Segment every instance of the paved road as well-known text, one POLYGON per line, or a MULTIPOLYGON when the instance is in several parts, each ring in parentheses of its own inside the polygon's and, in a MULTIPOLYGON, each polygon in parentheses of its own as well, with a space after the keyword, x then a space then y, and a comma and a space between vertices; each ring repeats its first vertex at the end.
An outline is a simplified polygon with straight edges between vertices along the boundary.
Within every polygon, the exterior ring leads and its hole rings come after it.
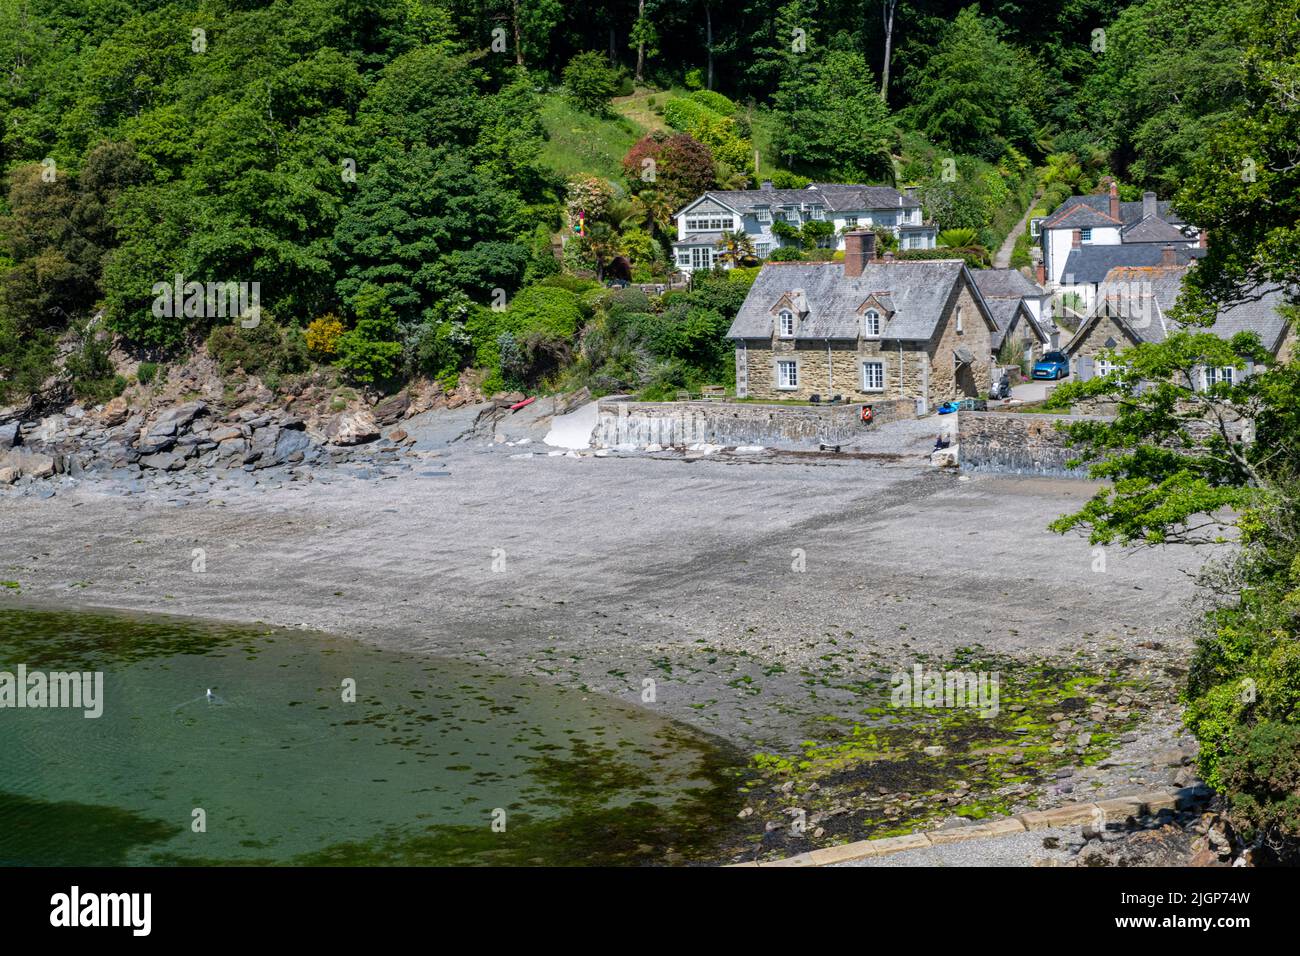
POLYGON ((1058 386, 1070 382, 1072 377, 1067 377, 1056 381, 1044 380, 1030 380, 1012 387, 1011 398, 1026 402, 1039 402, 1045 400, 1048 386, 1058 386))

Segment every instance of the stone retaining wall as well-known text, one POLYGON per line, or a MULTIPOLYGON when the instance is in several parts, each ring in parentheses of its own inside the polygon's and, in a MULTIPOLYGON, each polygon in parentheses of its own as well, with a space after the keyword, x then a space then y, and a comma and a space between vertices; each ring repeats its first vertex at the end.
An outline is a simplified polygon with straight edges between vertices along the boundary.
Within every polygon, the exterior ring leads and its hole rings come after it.
POLYGON ((731 867, 792 867, 825 866, 951 843, 1044 829, 1092 823, 1101 826, 1137 818, 1153 817, 1161 813, 1193 808, 1205 804, 1212 794, 1206 787, 1193 787, 1170 792, 1159 791, 1092 802, 1076 803, 1041 811, 1033 811, 952 829, 913 833, 896 837, 860 841, 807 852, 785 859, 732 864, 731 867))
POLYGON ((1087 419, 1098 420, 1103 416, 1097 416, 961 411, 958 415, 958 438, 961 469, 965 471, 1025 474, 1065 477, 1087 477, 1087 467, 1069 469, 1065 463, 1079 453, 1065 445, 1066 437, 1056 425, 1087 419))
POLYGON ((814 447, 820 443, 847 444, 869 429, 891 421, 915 418, 914 402, 903 400, 871 402, 875 419, 870 427, 860 421, 862 404, 831 406, 806 406, 717 401, 665 402, 637 402, 621 400, 602 400, 599 404, 593 443, 596 447, 710 444, 729 446, 758 446, 796 449, 814 447))

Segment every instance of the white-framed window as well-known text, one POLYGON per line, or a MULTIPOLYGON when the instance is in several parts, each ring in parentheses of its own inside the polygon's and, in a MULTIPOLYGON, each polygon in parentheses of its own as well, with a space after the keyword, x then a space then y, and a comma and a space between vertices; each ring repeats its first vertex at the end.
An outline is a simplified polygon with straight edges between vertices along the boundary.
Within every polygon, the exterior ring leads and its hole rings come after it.
POLYGON ((691 255, 689 250, 682 249, 684 250, 678 250, 676 254, 676 261, 679 266, 689 267, 691 264, 691 255))
POLYGON ((1094 364, 1095 373, 1098 377, 1108 375, 1117 370, 1119 368, 1119 364, 1102 358, 1096 358, 1094 364))
POLYGON ((732 230, 734 220, 730 217, 699 217, 697 218, 687 218, 685 225, 687 231, 709 231, 732 230))
POLYGON ((955 324, 956 333, 963 334, 963 312, 962 308, 959 304, 956 309, 955 324))
POLYGON ((857 216, 845 216, 845 224, 846 228, 857 228, 859 220, 857 216))
POLYGON ((867 392, 880 392, 884 390, 884 363, 880 361, 863 361, 862 366, 862 389, 867 392))
POLYGON ((781 389, 794 389, 798 387, 798 373, 796 360, 780 360, 776 362, 777 376, 777 387, 781 389))
POLYGON ((708 247, 693 247, 691 250, 691 263, 692 269, 711 269, 713 264, 713 250, 708 247))
POLYGON ((759 242, 755 244, 755 253, 760 258, 765 258, 769 255, 771 248, 771 244, 766 242, 759 242))
POLYGON ((823 207, 817 206, 813 206, 810 211, 812 219, 817 221, 824 220, 825 216, 825 211, 823 207))
POLYGON ((1208 367, 1204 369, 1205 388, 1209 388, 1221 381, 1230 385, 1236 380, 1234 376, 1236 369, 1232 367, 1224 367, 1220 368, 1208 367))
POLYGON ((870 309, 864 315, 864 335, 868 337, 878 337, 881 333, 881 318, 879 313, 874 309, 870 309))
POLYGON ((795 322, 793 314, 788 310, 782 310, 779 314, 778 318, 779 322, 779 336, 785 338, 795 337, 795 322))
POLYGON ((1081 242, 1086 243, 1090 243, 1092 240, 1092 228, 1084 228, 1080 230, 1081 238, 1081 242))
POLYGON ((767 223, 771 222, 772 217, 770 209, 765 208, 761 208, 754 211, 758 222, 763 223, 767 223))

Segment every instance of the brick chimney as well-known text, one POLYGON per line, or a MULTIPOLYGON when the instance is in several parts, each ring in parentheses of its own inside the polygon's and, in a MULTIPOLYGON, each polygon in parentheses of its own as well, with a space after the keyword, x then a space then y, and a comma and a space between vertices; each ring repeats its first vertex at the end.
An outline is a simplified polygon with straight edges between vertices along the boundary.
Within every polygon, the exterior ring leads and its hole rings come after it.
POLYGON ((1143 219, 1157 216, 1157 198, 1154 192, 1147 191, 1142 194, 1142 215, 1143 219))
POLYGON ((1111 217, 1117 220, 1121 220, 1120 207, 1120 202, 1117 183, 1113 178, 1109 185, 1109 213, 1111 217))
POLYGON ((1198 240, 1197 240, 1199 248, 1204 249, 1208 249, 1208 238, 1207 231, 1203 228, 1198 231, 1198 240))
POLYGON ((1037 283, 1041 286, 1046 286, 1046 270, 1044 262, 1038 261, 1036 268, 1036 275, 1037 283))
POLYGON ((1177 265, 1176 253, 1173 245, 1164 245, 1161 250, 1161 267, 1171 267, 1177 265))
POLYGON ((876 237, 874 231, 868 230, 854 230, 845 234, 844 277, 849 278, 862 276, 864 266, 875 258, 876 246, 876 237))
POLYGON ((1080 229, 1072 230, 1072 249, 1080 249, 1082 245, 1082 234, 1080 229))

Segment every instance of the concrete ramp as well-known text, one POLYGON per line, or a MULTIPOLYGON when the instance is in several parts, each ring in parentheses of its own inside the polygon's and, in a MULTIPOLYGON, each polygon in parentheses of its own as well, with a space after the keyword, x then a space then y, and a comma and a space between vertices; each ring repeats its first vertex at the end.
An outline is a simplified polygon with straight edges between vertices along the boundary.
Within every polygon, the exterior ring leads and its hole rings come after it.
POLYGON ((543 440, 546 445, 570 450, 585 449, 591 446, 593 432, 597 424, 598 406, 597 401, 591 401, 566 414, 554 416, 551 421, 551 427, 543 440))

